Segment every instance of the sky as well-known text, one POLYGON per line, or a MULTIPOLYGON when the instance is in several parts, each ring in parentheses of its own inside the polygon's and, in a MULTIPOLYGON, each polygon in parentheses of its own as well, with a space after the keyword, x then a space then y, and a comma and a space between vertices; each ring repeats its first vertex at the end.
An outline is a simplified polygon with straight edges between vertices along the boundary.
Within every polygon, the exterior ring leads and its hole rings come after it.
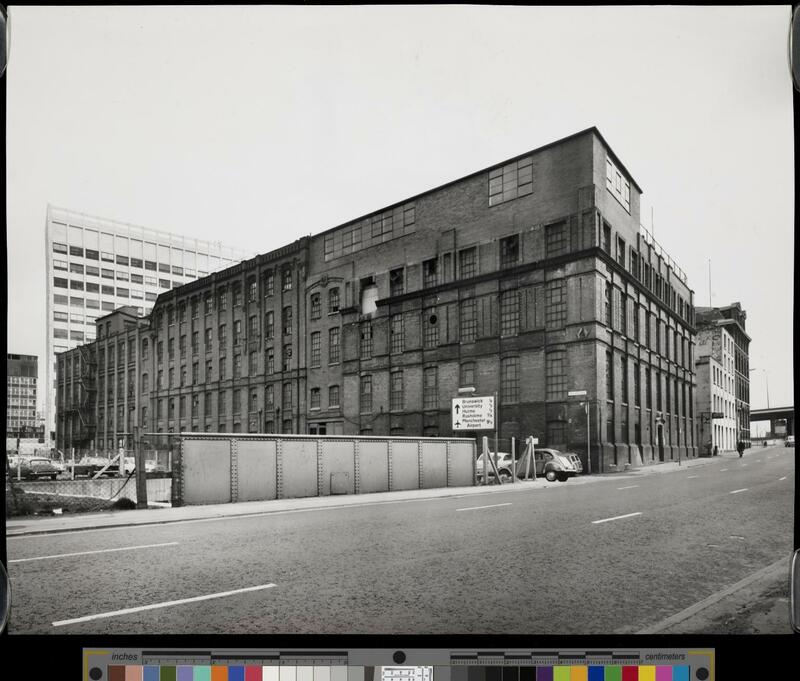
POLYGON ((643 190, 641 220, 687 275, 697 305, 709 305, 709 258, 712 304, 742 303, 751 339, 751 406, 765 407, 768 381, 770 407, 793 404, 792 354, 794 177, 791 79, 787 59, 790 5, 765 7, 582 7, 414 6, 392 7, 10 7, 7 85, 7 158, 8 352, 45 354, 45 218, 47 204, 262 253, 595 125, 643 190))

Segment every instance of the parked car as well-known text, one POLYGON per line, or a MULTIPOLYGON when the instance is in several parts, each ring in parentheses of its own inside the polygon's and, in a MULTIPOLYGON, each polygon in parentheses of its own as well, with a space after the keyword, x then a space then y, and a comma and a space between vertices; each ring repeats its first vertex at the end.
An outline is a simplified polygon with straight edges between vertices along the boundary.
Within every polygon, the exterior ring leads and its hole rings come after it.
MULTIPOLYGON (((93 477, 108 464, 108 459, 103 457, 85 457, 74 464, 74 477, 93 477)), ((115 464, 110 466, 104 471, 103 475, 108 476, 118 475, 118 466, 115 464)), ((72 466, 67 467, 72 469, 72 466)))
POLYGON ((44 458, 12 457, 14 461, 9 460, 11 467, 13 479, 16 479, 18 473, 21 478, 27 480, 35 480, 48 478, 54 481, 62 471, 58 468, 48 459, 44 458))
MULTIPOLYGON (((582 465, 579 458, 576 454, 563 453, 558 450, 549 448, 536 448, 534 459, 536 476, 543 477, 549 481, 565 481, 582 471, 582 465)), ((489 452, 489 455, 493 457, 501 481, 506 482, 512 480, 512 459, 510 454, 502 452, 495 453, 489 452)), ((527 471, 527 457, 523 455, 517 458, 516 467, 517 478, 523 478, 527 471)), ((478 480, 483 481, 483 455, 479 454, 476 464, 476 469, 478 480)), ((495 474, 490 465, 488 475, 491 479, 495 474)))
POLYGON ((794 447, 795 445, 795 437, 794 435, 790 435, 786 437, 785 443, 785 447, 794 447))

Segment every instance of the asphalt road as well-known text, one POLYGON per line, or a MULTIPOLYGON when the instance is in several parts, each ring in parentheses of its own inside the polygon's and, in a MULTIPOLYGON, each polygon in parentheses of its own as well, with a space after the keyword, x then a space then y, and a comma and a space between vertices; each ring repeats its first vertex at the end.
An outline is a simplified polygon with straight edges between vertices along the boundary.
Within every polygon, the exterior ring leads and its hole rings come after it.
POLYGON ((425 633, 600 634, 653 625, 792 553, 794 448, 750 449, 744 458, 714 458, 706 465, 669 472, 573 481, 549 486, 521 485, 488 495, 420 500, 150 526, 94 530, 7 539, 13 595, 9 633, 317 633, 421 634, 425 633))

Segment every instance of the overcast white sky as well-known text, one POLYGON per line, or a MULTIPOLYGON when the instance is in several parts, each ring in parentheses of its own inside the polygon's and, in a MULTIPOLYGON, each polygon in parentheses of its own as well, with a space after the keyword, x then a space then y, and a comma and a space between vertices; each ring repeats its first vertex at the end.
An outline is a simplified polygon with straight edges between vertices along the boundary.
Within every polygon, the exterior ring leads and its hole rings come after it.
MULTIPOLYGON (((708 257, 712 259, 714 305, 740 301, 748 314, 752 366, 768 371, 771 406, 792 404, 793 165, 792 96, 787 50, 790 6, 767 7, 560 8, 448 6, 416 7, 204 7, 10 8, 7 134, 9 352, 45 354, 44 237, 46 204, 263 252, 596 124, 643 190, 642 219, 648 227, 653 206, 656 237, 687 274, 698 305, 708 305, 708 257)), ((766 406, 764 373, 752 373, 751 405, 766 406)))

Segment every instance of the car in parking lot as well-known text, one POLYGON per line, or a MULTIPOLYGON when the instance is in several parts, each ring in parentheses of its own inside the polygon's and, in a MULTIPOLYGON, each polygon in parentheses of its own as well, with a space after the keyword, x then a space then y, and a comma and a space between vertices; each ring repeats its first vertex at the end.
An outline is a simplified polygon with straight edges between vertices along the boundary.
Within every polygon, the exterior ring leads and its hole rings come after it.
POLYGON ((786 437, 785 443, 785 447, 794 447, 795 445, 795 437, 794 435, 790 435, 786 437))
POLYGON ((47 458, 37 457, 21 457, 9 457, 9 463, 14 480, 19 475, 20 479, 29 480, 33 480, 48 479, 55 480, 63 471, 47 458))
MULTIPOLYGON (((551 482, 557 480, 563 482, 576 475, 582 471, 582 465, 578 456, 572 453, 564 453, 558 450, 550 448, 536 448, 534 456, 534 468, 536 476, 542 477, 551 482)), ((512 480, 512 458, 509 453, 501 452, 496 453, 488 452, 494 461, 501 481, 506 482, 512 480)), ((516 473, 518 478, 524 478, 528 468, 527 454, 523 454, 516 462, 516 473)), ((483 455, 479 454, 476 463, 476 471, 479 482, 483 480, 483 455)), ((488 474, 489 479, 496 477, 491 465, 488 474)))

